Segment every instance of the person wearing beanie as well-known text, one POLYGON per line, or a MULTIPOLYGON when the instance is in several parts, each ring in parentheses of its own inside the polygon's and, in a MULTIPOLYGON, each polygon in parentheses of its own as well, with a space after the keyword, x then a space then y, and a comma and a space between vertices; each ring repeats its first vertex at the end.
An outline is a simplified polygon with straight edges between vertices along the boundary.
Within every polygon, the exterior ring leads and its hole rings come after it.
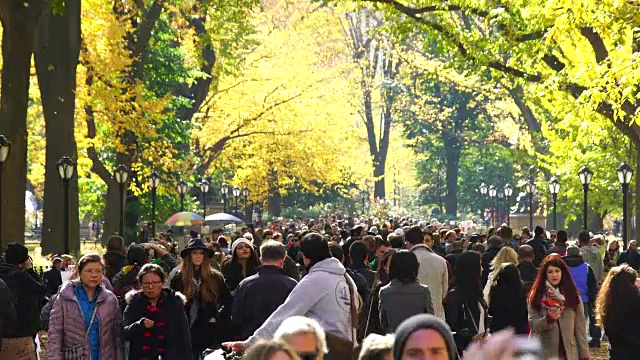
POLYGON ((231 261, 223 265, 222 272, 230 291, 234 294, 237 287, 242 280, 257 273, 260 264, 258 255, 254 248, 251 240, 241 237, 234 241, 231 248, 231 261))
POLYGON ((28 249, 24 245, 17 243, 9 243, 5 252, 6 263, 0 264, 0 279, 6 283, 12 295, 12 301, 15 312, 20 317, 20 321, 15 321, 7 324, 2 335, 3 339, 3 347, 0 351, 0 359, 6 360, 29 358, 36 353, 33 340, 40 327, 40 307, 47 292, 47 287, 40 283, 40 279, 33 269, 33 265, 28 253, 28 249))
POLYGON ((420 314, 412 317, 406 320, 399 325, 395 332, 395 339, 393 347, 393 360, 408 360, 414 358, 408 354, 422 354, 421 358, 433 353, 444 354, 443 359, 453 360, 457 359, 457 352, 455 342, 450 328, 444 321, 435 316, 428 314, 420 314))

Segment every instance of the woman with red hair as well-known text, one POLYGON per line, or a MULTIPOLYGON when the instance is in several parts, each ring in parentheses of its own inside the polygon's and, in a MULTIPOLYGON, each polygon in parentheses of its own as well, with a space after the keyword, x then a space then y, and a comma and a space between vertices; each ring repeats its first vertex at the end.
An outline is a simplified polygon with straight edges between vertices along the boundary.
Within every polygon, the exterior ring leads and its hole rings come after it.
POLYGON ((538 335, 542 343, 546 358, 556 358, 569 360, 590 358, 590 354, 587 340, 583 306, 575 284, 567 265, 559 255, 550 255, 543 260, 529 296, 529 320, 531 324, 531 334, 538 335))

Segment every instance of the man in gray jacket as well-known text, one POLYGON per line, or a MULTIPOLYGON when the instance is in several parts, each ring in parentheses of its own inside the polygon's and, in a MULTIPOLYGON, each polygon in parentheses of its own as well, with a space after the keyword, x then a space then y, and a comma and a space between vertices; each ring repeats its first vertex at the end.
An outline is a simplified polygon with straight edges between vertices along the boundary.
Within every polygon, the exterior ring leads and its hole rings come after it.
POLYGON ((580 248, 580 254, 584 260, 593 270, 597 283, 597 284, 601 284, 603 280, 603 260, 601 255, 596 247, 590 244, 590 236, 588 231, 582 230, 578 235, 578 244, 580 248))
POLYGON ((298 284, 289 295, 283 304, 245 341, 225 343, 223 345, 236 351, 242 351, 259 340, 271 339, 278 328, 284 320, 292 316, 304 316, 312 318, 318 321, 327 334, 336 336, 346 341, 353 341, 355 337, 354 330, 354 324, 355 318, 352 319, 352 300, 354 303, 356 314, 361 304, 361 299, 357 294, 356 287, 352 279, 346 275, 346 270, 339 260, 332 257, 327 240, 322 235, 313 232, 304 236, 300 243, 300 250, 303 256, 304 263, 308 270, 307 274, 298 284))
POLYGON ((418 274, 418 279, 421 284, 428 286, 430 291, 435 315, 444 320, 445 316, 443 304, 443 299, 447 295, 449 282, 447 264, 446 260, 432 251, 429 247, 424 244, 424 237, 420 226, 414 226, 405 233, 406 247, 416 255, 420 264, 418 274))

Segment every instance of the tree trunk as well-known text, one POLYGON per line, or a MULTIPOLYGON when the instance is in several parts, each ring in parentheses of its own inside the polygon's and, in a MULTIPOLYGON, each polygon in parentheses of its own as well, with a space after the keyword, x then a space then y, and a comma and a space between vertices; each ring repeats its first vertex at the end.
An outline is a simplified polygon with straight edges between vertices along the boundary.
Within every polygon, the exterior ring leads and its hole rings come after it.
POLYGON ((458 180, 459 164, 461 152, 461 147, 455 134, 445 133, 443 135, 443 139, 445 151, 446 165, 446 175, 445 179, 446 187, 445 201, 446 215, 449 217, 457 217, 457 200, 458 180))
POLYGON ((119 187, 115 180, 111 179, 107 182, 107 192, 105 196, 104 221, 104 225, 102 235, 102 240, 103 244, 107 242, 105 241, 112 235, 119 233, 120 219, 120 208, 119 187))
MULTIPOLYGON (((77 149, 74 134, 76 75, 81 40, 80 27, 80 14, 81 4, 80 0, 66 0, 63 14, 54 14, 52 8, 44 14, 39 26, 38 46, 35 52, 35 63, 41 95, 43 111, 45 119, 46 143, 45 187, 44 196, 44 216, 42 226, 42 254, 62 254, 65 248, 64 227, 64 210, 61 206, 64 202, 64 193, 63 182, 58 174, 57 163, 62 156, 69 156, 77 162, 77 149)), ((70 182, 69 197, 69 247, 72 253, 79 253, 80 248, 79 233, 78 190, 77 170, 70 182)))
POLYGON ((1 190, 2 194, 0 239, 3 249, 7 242, 15 242, 24 243, 25 217, 25 196, 27 177, 27 118, 29 82, 32 50, 38 21, 46 2, 37 0, 25 1, 11 1, 5 0, 0 3, 0 19, 3 28, 2 37, 2 55, 3 59, 1 80, 0 105, 0 133, 6 136, 11 143, 11 152, 4 166, 4 171, 1 190))
POLYGON ((268 207, 269 215, 272 217, 278 217, 281 215, 282 207, 282 197, 279 191, 276 190, 275 192, 270 192, 270 194, 268 198, 268 207))
MULTIPOLYGON (((630 227, 629 228, 630 239, 637 239, 637 235, 640 228, 640 201, 636 201, 640 195, 640 181, 638 177, 640 176, 640 146, 635 145, 636 153, 636 164, 635 169, 635 193, 636 195, 634 200, 629 194, 629 202, 631 203, 635 201, 635 220, 634 224, 635 230, 630 227)), ((633 214, 633 208, 632 206, 629 214, 633 214)), ((631 220, 629 220, 629 225, 631 225, 631 220)))

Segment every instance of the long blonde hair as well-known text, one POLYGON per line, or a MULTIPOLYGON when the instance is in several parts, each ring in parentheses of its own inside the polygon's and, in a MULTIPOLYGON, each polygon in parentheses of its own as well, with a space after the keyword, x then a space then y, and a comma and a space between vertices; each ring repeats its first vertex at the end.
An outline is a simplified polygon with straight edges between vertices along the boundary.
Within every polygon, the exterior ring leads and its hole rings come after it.
POLYGON ((509 247, 503 247, 497 254, 491 262, 491 269, 490 267, 491 272, 498 272, 502 264, 509 263, 513 263, 514 265, 518 265, 518 257, 517 253, 513 248, 509 247))
MULTIPOLYGON (((214 302, 217 304, 221 304, 221 287, 224 286, 224 279, 221 273, 211 268, 209 258, 205 251, 203 263, 200 267, 201 284, 200 287, 200 297, 206 302, 214 302)), ((195 274, 196 267, 193 263, 191 257, 191 252, 184 259, 180 266, 180 272, 182 279, 184 288, 183 291, 188 300, 190 300, 194 297, 195 287, 193 281, 195 274)))

